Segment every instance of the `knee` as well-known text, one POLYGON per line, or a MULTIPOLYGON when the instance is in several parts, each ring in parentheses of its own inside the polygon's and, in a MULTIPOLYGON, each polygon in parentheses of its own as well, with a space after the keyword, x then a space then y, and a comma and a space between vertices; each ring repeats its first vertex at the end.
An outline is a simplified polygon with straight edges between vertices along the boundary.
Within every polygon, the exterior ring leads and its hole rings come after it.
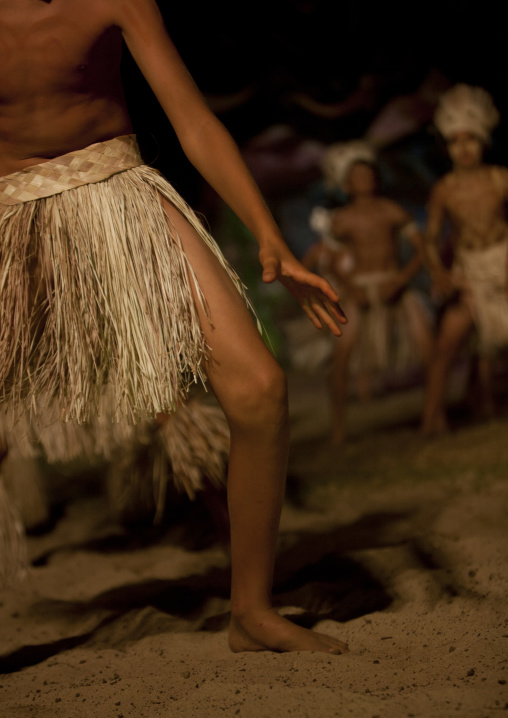
POLYGON ((246 426, 271 427, 287 420, 287 382, 285 374, 276 362, 272 360, 251 370, 239 379, 235 380, 230 404, 231 410, 227 412, 228 420, 238 426, 246 426))
POLYGON ((458 343, 453 341, 454 340, 445 334, 441 334, 436 342, 434 350, 434 358, 436 362, 447 363, 453 360, 458 351, 459 347, 458 343))

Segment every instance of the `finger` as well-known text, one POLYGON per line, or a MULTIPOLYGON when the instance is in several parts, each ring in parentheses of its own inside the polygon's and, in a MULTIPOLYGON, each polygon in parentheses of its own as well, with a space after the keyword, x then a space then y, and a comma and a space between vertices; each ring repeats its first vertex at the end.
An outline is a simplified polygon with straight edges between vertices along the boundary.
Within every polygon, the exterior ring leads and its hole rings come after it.
POLYGON ((304 312, 317 329, 322 329, 323 325, 312 310, 305 300, 300 302, 302 308, 304 312))
POLYGON ((319 290, 330 300, 335 303, 339 303, 339 296, 329 283, 323 278, 312 274, 312 282, 309 282, 310 286, 312 286, 319 290))
POLYGON ((292 279, 299 284, 314 288, 322 291, 332 302, 339 302, 339 296, 327 281, 323 278, 313 273, 306 271, 295 271, 292 275, 292 279))
POLYGON ((338 321, 343 324, 347 324, 348 320, 347 316, 338 302, 330 302, 326 297, 323 301, 324 305, 328 311, 338 321))
POLYGON ((317 317, 321 324, 327 327, 334 335, 338 337, 342 335, 342 332, 335 319, 320 302, 311 302, 311 308, 314 313, 317 317))
POLYGON ((323 305, 326 309, 334 318, 334 319, 342 324, 346 324, 348 320, 346 315, 338 301, 331 301, 328 297, 318 290, 317 292, 311 293, 308 297, 310 305, 313 306, 316 302, 320 305, 323 305))

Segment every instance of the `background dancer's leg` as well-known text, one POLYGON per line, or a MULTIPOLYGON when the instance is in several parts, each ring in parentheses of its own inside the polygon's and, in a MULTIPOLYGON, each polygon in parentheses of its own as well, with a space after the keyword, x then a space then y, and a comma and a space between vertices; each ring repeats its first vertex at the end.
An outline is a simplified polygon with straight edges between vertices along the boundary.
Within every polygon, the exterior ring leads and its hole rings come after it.
POLYGON ((231 592, 232 612, 229 640, 232 650, 310 650, 337 653, 347 650, 345 644, 337 640, 299 627, 278 615, 271 607, 271 593, 276 539, 284 491, 288 443, 288 423, 286 381, 283 373, 262 340, 242 299, 215 257, 181 215, 170 204, 165 204, 166 214, 178 232, 184 249, 207 301, 211 324, 201 310, 201 322, 211 354, 207 369, 210 383, 225 413, 231 432, 231 446, 228 477, 228 498, 231 526, 232 584, 231 592))
POLYGON ((351 302, 344 305, 344 310, 348 319, 348 324, 343 330, 343 336, 336 342, 331 372, 331 403, 332 425, 332 442, 337 445, 343 444, 346 434, 345 419, 346 405, 349 380, 349 364, 352 348, 358 332, 359 312, 357 306, 351 302))
POLYGON ((469 308, 463 304, 458 304, 448 309, 444 316, 435 345, 428 370, 421 431, 424 436, 442 432, 448 429, 444 405, 447 382, 452 365, 462 344, 472 327, 473 321, 469 308))
POLYGON ((476 355, 471 358, 470 365, 470 370, 468 380, 468 402, 473 416, 481 420, 487 420, 492 418, 495 414, 493 363, 489 356, 476 355))

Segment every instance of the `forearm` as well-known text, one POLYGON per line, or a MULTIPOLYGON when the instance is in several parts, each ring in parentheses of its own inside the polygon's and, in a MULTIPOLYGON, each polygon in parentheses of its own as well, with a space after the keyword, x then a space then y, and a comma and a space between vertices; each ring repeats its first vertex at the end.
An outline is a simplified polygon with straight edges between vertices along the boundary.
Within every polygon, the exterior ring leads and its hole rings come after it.
POLYGON ((153 90, 176 133, 186 155, 194 166, 239 217, 260 243, 262 249, 265 244, 283 243, 282 237, 257 187, 244 162, 237 146, 228 132, 207 106, 205 102, 167 33, 155 0, 124 0, 120 5, 118 23, 122 30, 125 41, 134 59, 153 90))
POLYGON ((431 275, 441 275, 445 270, 438 247, 443 233, 444 223, 447 211, 446 208, 446 196, 443 196, 443 189, 439 183, 434 189, 429 204, 427 222, 425 232, 423 236, 422 251, 423 260, 431 275))
POLYGON ((222 124, 214 115, 210 115, 198 127, 194 126, 190 131, 180 133, 179 139, 186 156, 198 171, 237 215, 255 237, 262 249, 269 242, 284 240, 251 174, 248 169, 234 140, 222 124))
POLYGON ((423 255, 425 263, 431 275, 439 274, 445 270, 445 268, 442 262, 437 246, 436 238, 431 235, 427 235, 423 244, 423 255))
POLYGON ((327 326, 337 337, 341 334, 339 326, 347 321, 338 304, 337 294, 325 280, 309 272, 298 262, 285 243, 233 139, 207 106, 166 31, 156 0, 123 0, 111 4, 113 24, 121 28, 124 40, 134 59, 153 91, 176 133, 183 149, 189 160, 238 216, 255 237, 260 246, 259 258, 263 269, 263 281, 269 283, 279 280, 296 297, 305 312, 318 329, 327 326))
POLYGON ((415 254, 406 265, 399 270, 399 280, 402 286, 404 286, 408 284, 414 276, 421 268, 423 263, 420 253, 415 253, 415 254))

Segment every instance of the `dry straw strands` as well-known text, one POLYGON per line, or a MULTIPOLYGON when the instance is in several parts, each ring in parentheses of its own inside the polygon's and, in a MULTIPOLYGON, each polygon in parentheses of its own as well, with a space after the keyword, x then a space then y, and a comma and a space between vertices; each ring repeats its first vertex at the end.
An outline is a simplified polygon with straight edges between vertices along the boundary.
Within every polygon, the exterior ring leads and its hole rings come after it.
POLYGON ((111 399, 107 414, 115 421, 132 422, 174 410, 186 397, 191 382, 205 381, 204 368, 207 352, 195 302, 199 302, 206 314, 206 302, 175 230, 164 213, 161 197, 171 203, 189 222, 218 259, 243 297, 244 287, 222 255, 216 243, 172 186, 153 169, 142 164, 133 135, 94 145, 3 179, 0 185, 2 248, 0 259, 0 357, 0 401, 9 404, 15 420, 26 410, 32 423, 54 421, 56 405, 59 421, 92 422, 100 411, 101 396, 106 385, 111 399))
POLYGON ((27 569, 27 563, 26 546, 22 521, 14 503, 6 491, 0 475, 0 586, 8 586, 23 577, 27 569))

